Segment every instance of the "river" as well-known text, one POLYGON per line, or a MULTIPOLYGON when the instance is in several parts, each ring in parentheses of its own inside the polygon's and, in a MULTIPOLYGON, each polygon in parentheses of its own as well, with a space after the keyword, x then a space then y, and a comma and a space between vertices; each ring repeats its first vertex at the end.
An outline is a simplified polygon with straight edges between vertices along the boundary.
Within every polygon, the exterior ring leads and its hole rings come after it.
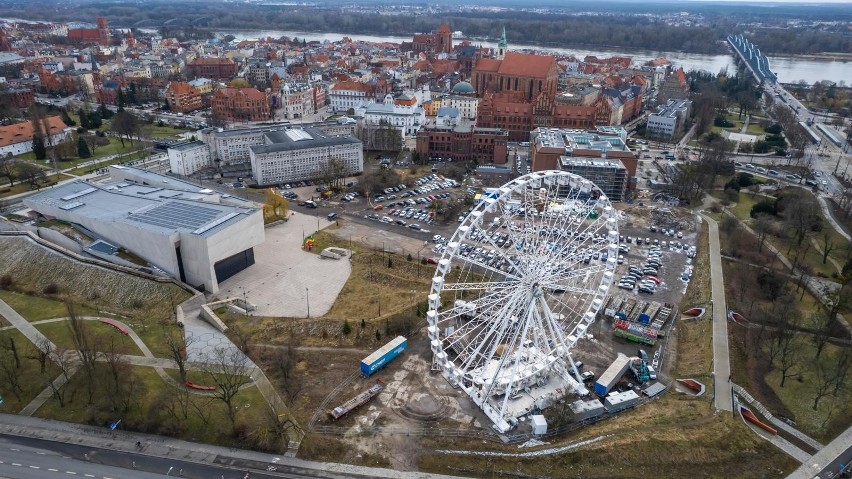
MULTIPOLYGON (((582 48, 545 48, 532 45, 513 44, 510 40, 509 49, 528 50, 544 50, 562 54, 571 54, 580 59, 588 55, 607 57, 615 55, 633 57, 634 61, 639 63, 659 57, 666 57, 676 65, 681 66, 686 70, 705 70, 715 74, 726 67, 731 72, 735 71, 733 55, 700 54, 679 52, 662 52, 643 50, 596 49, 582 48)), ((781 82, 796 82, 802 79, 809 83, 824 80, 838 82, 842 80, 849 82, 852 77, 852 62, 792 57, 769 57, 771 68, 778 76, 781 82)), ((310 41, 339 41, 345 36, 362 41, 379 43, 384 42, 399 43, 412 40, 410 35, 406 37, 335 33, 319 33, 267 30, 245 31, 214 32, 220 35, 231 34, 238 40, 286 36, 291 38, 296 37, 310 41)), ((473 41, 485 47, 496 47, 496 41, 473 41)))

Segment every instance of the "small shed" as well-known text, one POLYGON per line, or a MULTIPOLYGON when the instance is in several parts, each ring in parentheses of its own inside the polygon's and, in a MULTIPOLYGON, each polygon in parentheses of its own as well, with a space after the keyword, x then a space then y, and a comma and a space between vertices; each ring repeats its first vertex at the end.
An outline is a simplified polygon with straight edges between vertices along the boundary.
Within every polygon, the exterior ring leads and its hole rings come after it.
POLYGON ((538 435, 545 434, 547 431, 547 421, 543 415, 532 415, 531 418, 532 433, 538 435))
POLYGON ((640 398, 633 390, 628 390, 623 392, 614 392, 609 394, 604 402, 606 409, 610 412, 616 412, 637 405, 640 398))

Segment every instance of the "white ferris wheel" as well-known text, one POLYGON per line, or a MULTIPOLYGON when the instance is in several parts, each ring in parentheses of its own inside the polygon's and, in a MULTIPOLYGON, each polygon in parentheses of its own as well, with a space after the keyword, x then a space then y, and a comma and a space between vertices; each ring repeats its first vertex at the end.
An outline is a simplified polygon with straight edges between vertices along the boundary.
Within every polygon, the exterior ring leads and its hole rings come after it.
POLYGON ((520 417, 537 408, 543 409, 569 392, 587 393, 569 352, 584 335, 602 305, 614 276, 618 252, 618 214, 601 190, 591 182, 575 174, 559 171, 543 171, 525 175, 487 193, 457 229, 446 245, 432 281, 427 318, 434 364, 452 384, 464 390, 502 432, 512 428, 520 417))

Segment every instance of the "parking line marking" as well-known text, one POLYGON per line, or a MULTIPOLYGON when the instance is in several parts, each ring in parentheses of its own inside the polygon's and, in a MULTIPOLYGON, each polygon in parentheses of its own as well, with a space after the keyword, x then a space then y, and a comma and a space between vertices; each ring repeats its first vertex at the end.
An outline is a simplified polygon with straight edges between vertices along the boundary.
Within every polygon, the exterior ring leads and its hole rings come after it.
POLYGON ((76 475, 77 473, 73 471, 66 471, 67 474, 76 475))
POLYGON ((40 469, 40 466, 30 465, 29 467, 33 469, 40 469))
POLYGON ((46 470, 53 472, 58 472, 58 470, 53 468, 49 468, 46 470))

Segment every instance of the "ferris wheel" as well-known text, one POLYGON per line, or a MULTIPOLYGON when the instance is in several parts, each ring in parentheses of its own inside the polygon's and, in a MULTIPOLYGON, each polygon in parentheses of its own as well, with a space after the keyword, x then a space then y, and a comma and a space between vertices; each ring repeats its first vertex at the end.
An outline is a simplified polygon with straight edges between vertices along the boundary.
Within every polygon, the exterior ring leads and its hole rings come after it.
POLYGON ((449 240, 438 263, 431 287, 427 317, 434 366, 454 385, 464 390, 503 433, 515 425, 518 417, 551 404, 569 392, 587 393, 569 352, 584 335, 602 305, 614 276, 618 252, 618 214, 597 185, 575 174, 559 171, 542 171, 522 176, 497 189, 487 191, 449 240))

